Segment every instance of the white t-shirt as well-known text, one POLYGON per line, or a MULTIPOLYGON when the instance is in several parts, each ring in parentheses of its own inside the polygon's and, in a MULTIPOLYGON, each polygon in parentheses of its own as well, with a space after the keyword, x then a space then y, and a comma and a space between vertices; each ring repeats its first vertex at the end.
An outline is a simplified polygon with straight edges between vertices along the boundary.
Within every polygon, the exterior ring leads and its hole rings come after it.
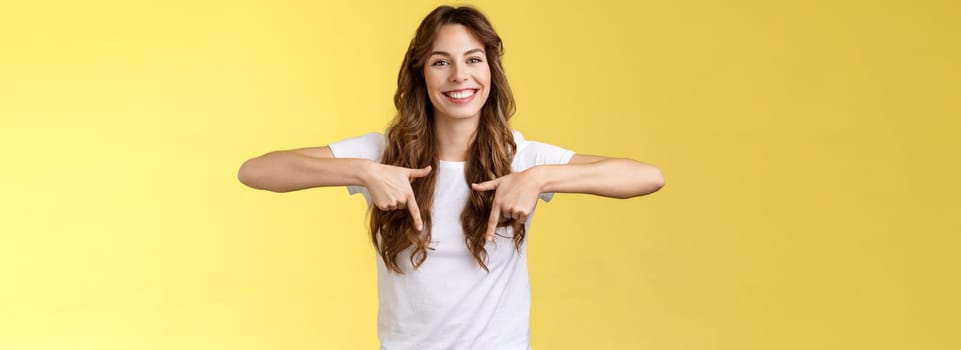
MULTIPOLYGON (((415 271, 409 260, 411 247, 400 253, 397 261, 405 274, 389 273, 381 257, 377 254, 379 308, 378 317, 378 334, 381 350, 429 350, 436 349, 507 350, 530 350, 529 316, 531 303, 525 239, 518 255, 512 239, 511 227, 500 227, 494 240, 486 243, 489 273, 482 269, 467 249, 459 216, 466 205, 471 190, 465 179, 464 162, 440 161, 437 170, 432 212, 432 241, 425 262, 415 271)), ((512 163, 512 172, 519 172, 536 165, 568 163, 574 152, 549 144, 525 140, 520 132, 513 131, 517 151, 512 163)), ((337 158, 365 158, 379 162, 385 146, 384 135, 373 132, 339 141, 328 145, 337 158)), ((370 195, 364 186, 347 186, 350 194, 361 193, 367 200, 368 208, 372 207, 370 195)), ((539 198, 549 202, 554 193, 542 193, 539 198)), ((528 233, 533 214, 532 210, 525 225, 528 233)))

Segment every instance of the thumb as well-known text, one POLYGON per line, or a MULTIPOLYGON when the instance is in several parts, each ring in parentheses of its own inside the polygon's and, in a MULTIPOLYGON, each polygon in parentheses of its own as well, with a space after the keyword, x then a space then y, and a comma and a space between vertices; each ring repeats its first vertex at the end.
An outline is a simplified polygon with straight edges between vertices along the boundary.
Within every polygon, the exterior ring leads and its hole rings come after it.
POLYGON ((499 179, 490 180, 485 182, 472 184, 472 188, 477 191, 486 191, 495 190, 501 180, 499 179))
POLYGON ((427 167, 419 169, 415 169, 410 172, 409 174, 409 178, 414 179, 414 178, 418 178, 426 176, 430 173, 431 169, 431 165, 428 165, 427 167))

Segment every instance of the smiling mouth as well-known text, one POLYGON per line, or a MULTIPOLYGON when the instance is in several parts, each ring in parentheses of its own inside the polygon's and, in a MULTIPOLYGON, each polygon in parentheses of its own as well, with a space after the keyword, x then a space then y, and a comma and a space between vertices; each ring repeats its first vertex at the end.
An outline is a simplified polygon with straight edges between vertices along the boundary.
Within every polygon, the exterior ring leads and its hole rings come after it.
POLYGON ((479 89, 464 89, 466 90, 461 90, 444 92, 443 94, 448 97, 452 99, 459 100, 466 99, 473 96, 479 89))

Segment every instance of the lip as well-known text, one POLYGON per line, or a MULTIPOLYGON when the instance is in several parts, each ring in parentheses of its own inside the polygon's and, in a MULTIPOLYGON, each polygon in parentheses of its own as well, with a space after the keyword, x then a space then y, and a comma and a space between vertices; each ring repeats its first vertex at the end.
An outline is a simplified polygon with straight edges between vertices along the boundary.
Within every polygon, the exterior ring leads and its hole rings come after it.
POLYGON ((458 104, 465 104, 471 102, 479 93, 480 88, 463 88, 465 89, 460 89, 444 91, 442 93, 447 100, 453 103, 458 104), (463 91, 467 91, 472 89, 475 93, 470 96, 462 99, 456 99, 449 96, 448 93, 459 92, 463 91))
POLYGON ((442 91, 443 94, 454 92, 458 92, 470 90, 478 90, 481 88, 462 88, 460 89, 450 90, 442 91))

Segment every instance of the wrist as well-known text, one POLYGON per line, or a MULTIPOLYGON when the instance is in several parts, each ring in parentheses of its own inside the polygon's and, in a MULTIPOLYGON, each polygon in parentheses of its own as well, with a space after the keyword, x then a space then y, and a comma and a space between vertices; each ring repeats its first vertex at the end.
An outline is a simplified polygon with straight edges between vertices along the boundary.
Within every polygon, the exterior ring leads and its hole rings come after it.
POLYGON ((356 169, 356 173, 354 175, 355 182, 359 185, 364 187, 368 187, 372 180, 373 175, 375 172, 377 167, 381 165, 381 164, 368 159, 356 159, 357 165, 350 168, 356 169))
POLYGON ((536 186, 541 193, 547 192, 551 192, 551 181, 552 166, 548 165, 538 165, 528 169, 527 171, 533 179, 536 184, 536 186))

